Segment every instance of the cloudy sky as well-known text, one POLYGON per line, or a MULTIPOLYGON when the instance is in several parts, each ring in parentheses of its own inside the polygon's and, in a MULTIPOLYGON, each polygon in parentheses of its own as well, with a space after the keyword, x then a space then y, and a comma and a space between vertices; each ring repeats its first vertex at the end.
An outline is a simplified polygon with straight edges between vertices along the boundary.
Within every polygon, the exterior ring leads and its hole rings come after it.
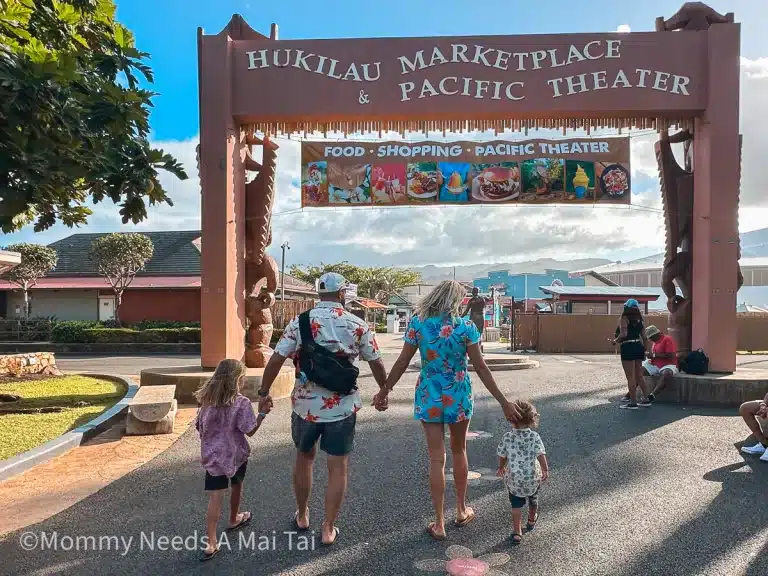
MULTIPOLYGON (((158 83, 153 87, 159 94, 152 117, 155 143, 183 161, 191 178, 184 182, 162 176, 175 205, 151 208, 149 219, 138 226, 121 226, 116 205, 97 205, 88 226, 79 231, 103 232, 107 231, 199 229, 200 223, 200 193, 195 164, 197 137, 197 104, 195 30, 198 25, 211 33, 222 29, 232 12, 240 12, 255 28, 267 32, 271 21, 280 23, 280 38, 438 35, 651 30, 656 16, 673 14, 682 1, 651 0, 618 10, 616 2, 583 0, 589 11, 573 11, 574 1, 553 0, 546 18, 530 3, 483 0, 467 3, 456 0, 446 2, 437 21, 426 17, 402 18, 403 14, 425 15, 432 3, 427 0, 395 0, 367 11, 365 20, 348 15, 360 13, 360 4, 349 0, 324 1, 324 11, 347 16, 322 19, 322 33, 316 29, 316 4, 299 0, 270 3, 223 0, 215 3, 194 2, 199 10, 177 0, 160 3, 143 0, 118 0, 118 17, 136 33, 138 48, 150 52, 158 83), (475 17, 496 11, 517 15, 508 21, 475 17), (162 11, 149 23, 144 16, 149 8, 162 11)), ((655 134, 632 134, 633 207, 504 206, 408 207, 385 209, 299 209, 299 142, 280 139, 278 189, 275 209, 273 252, 286 239, 291 245, 289 262, 314 263, 343 260, 370 265, 473 264, 517 261, 548 257, 564 260, 577 257, 596 256, 625 260, 661 251, 663 240, 661 204, 653 145, 655 134)), ((768 14, 761 0, 733 0, 709 3, 721 12, 734 11, 742 27, 741 94, 744 149, 740 225, 741 232, 768 226, 768 203, 760 164, 768 153, 768 120, 764 109, 768 98, 768 14)), ((58 226, 40 235, 27 230, 3 238, 3 244, 21 240, 48 243, 74 231, 58 226)), ((513 140, 521 135, 500 136, 513 140)), ((493 135, 475 135, 484 140, 493 135)))

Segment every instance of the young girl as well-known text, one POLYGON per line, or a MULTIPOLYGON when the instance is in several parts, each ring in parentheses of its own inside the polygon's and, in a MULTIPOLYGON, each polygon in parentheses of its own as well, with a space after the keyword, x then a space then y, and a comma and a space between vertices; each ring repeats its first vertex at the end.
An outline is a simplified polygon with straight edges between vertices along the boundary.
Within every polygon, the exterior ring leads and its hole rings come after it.
POLYGON ((201 406, 195 423, 201 439, 201 459, 205 472, 205 490, 209 492, 209 501, 206 519, 207 525, 207 545, 201 557, 202 561, 212 559, 218 552, 217 523, 220 515, 223 493, 231 484, 229 525, 228 530, 233 530, 246 525, 251 521, 251 512, 239 512, 242 495, 242 484, 246 471, 250 448, 246 435, 251 436, 256 432, 271 409, 271 403, 256 417, 250 400, 239 393, 246 371, 244 364, 238 360, 226 359, 219 363, 211 379, 194 393, 201 406))
POLYGON ((514 545, 520 544, 522 537, 522 508, 528 500, 528 515, 527 530, 532 532, 538 519, 538 492, 540 484, 548 479, 548 465, 542 440, 538 433, 532 429, 538 426, 539 416, 535 407, 527 401, 517 400, 514 404, 521 417, 513 423, 514 429, 506 433, 498 447, 499 465, 496 475, 504 477, 512 507, 513 531, 511 538, 514 545))

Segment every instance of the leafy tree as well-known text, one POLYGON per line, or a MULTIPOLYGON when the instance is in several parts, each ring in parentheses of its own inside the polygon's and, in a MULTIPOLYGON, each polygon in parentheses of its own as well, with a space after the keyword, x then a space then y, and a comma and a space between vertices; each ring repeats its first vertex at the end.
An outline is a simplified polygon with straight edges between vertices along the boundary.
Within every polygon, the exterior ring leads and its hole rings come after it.
POLYGON ((341 274, 349 281, 358 285, 358 294, 363 297, 375 300, 385 304, 391 294, 395 293, 405 286, 422 282, 420 273, 405 269, 390 267, 362 267, 353 265, 345 261, 334 264, 326 264, 322 263, 318 266, 292 266, 290 270, 291 275, 301 280, 313 284, 323 273, 334 272, 341 274))
POLYGON ((59 220, 68 226, 84 224, 92 211, 86 204, 89 197, 96 203, 108 198, 119 205, 123 223, 140 221, 147 217, 146 204, 171 203, 158 178, 158 169, 165 170, 184 180, 187 176, 181 164, 171 156, 149 145, 149 110, 154 93, 139 86, 141 76, 148 84, 153 82, 152 70, 146 63, 149 54, 136 50, 132 33, 115 20, 114 0, 0 0, 0 227, 5 234, 34 221, 36 231, 47 229, 59 220))
POLYGON ((124 290, 129 287, 137 273, 144 268, 145 264, 153 256, 153 245, 151 239, 146 235, 135 233, 113 233, 99 238, 92 243, 90 251, 90 258, 112 287, 116 297, 115 316, 115 323, 120 327, 119 310, 124 290))
POLYGON ((28 243, 18 243, 7 246, 4 250, 21 253, 21 263, 3 274, 3 278, 20 287, 24 295, 24 317, 29 319, 29 289, 34 286, 39 278, 43 277, 57 265, 57 254, 54 249, 43 245, 28 243))

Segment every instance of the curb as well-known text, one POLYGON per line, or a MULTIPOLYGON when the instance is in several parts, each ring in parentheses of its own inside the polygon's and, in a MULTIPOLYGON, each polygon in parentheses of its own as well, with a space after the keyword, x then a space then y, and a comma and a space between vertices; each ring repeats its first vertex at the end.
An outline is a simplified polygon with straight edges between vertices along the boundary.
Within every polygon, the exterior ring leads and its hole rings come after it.
POLYGON ((115 375, 92 373, 83 373, 83 375, 119 382, 126 386, 126 393, 123 398, 110 408, 89 422, 65 433, 60 436, 32 449, 5 460, 0 460, 0 483, 37 465, 43 463, 78 446, 102 432, 110 426, 126 411, 130 401, 135 395, 139 386, 129 379, 115 375))
POLYGON ((102 355, 106 356, 159 355, 199 355, 201 350, 201 343, 60 343, 42 342, 16 343, 0 342, 0 354, 17 354, 33 352, 50 352, 59 355, 102 355))

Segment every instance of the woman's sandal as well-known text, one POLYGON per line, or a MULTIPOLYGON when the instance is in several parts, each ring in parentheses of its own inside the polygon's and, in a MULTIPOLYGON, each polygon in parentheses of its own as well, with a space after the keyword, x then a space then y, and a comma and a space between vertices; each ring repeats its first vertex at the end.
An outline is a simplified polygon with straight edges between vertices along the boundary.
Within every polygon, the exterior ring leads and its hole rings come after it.
POLYGON ((526 528, 528 532, 533 531, 535 528, 536 524, 538 520, 539 514, 540 513, 536 512, 533 522, 529 521, 527 521, 526 528))
POLYGON ((510 538, 512 543, 512 545, 517 545, 521 544, 522 540, 522 534, 517 533, 513 533, 510 538))
POLYGON ((219 548, 215 548, 212 552, 203 551, 203 552, 199 558, 201 562, 204 562, 210 560, 218 554, 220 550, 219 548))
POLYGON ((338 540, 340 532, 339 528, 335 526, 334 527, 334 538, 332 541, 328 542, 322 542, 321 540, 321 545, 325 547, 329 547, 335 545, 338 540))
POLYGON ((297 531, 302 532, 308 531, 310 527, 310 523, 305 527, 300 526, 298 520, 299 514, 299 510, 295 511, 294 522, 294 527, 295 527, 297 531))
POLYGON ((432 521, 426 528, 427 533, 434 539, 438 541, 442 541, 446 539, 446 534, 440 534, 436 532, 436 523, 432 521))
POLYGON ((246 511, 242 512, 243 516, 242 520, 236 524, 231 526, 227 528, 227 531, 233 531, 238 529, 247 525, 251 522, 252 518, 251 512, 246 511))
POLYGON ((454 522, 455 527, 463 527, 467 525, 475 519, 475 511, 471 508, 467 508, 467 515, 462 520, 458 520, 458 517, 454 522))

